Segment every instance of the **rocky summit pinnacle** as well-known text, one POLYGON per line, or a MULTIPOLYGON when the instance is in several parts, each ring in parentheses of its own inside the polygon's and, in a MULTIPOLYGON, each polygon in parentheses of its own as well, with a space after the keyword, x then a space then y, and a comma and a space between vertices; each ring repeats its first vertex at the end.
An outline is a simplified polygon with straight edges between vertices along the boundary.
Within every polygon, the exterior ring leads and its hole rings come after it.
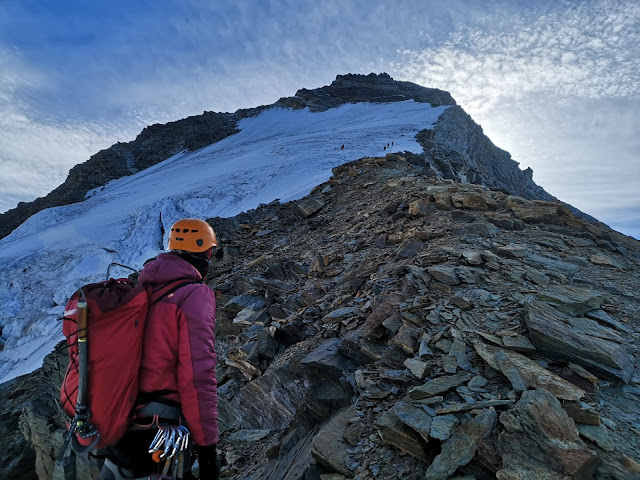
MULTIPOLYGON (((640 418, 640 376, 635 345, 640 337, 640 242, 575 215, 562 202, 527 199, 495 189, 442 177, 420 160, 395 153, 355 161, 335 168, 330 180, 314 188, 310 195, 293 203, 272 203, 230 218, 208 218, 224 246, 224 257, 212 270, 207 283, 219 293, 216 338, 222 478, 251 480, 316 478, 340 480, 349 479, 639 479, 640 451, 636 436, 640 418)), ((53 460, 62 442, 65 424, 53 401, 66 367, 66 351, 49 354, 41 370, 0 386, 0 428, 5 432, 0 461, 0 478, 97 478, 96 462, 85 457, 70 456, 55 470, 53 460)))
POLYGON ((112 180, 141 171, 182 151, 193 151, 219 141, 238 132, 238 121, 274 107, 299 109, 306 108, 313 112, 323 111, 349 103, 368 102, 386 103, 411 100, 437 106, 450 105, 434 129, 424 131, 417 139, 426 150, 421 160, 441 176, 460 181, 476 183, 495 188, 530 199, 552 200, 551 196, 532 181, 532 170, 521 171, 508 153, 494 146, 481 129, 457 104, 448 92, 393 79, 387 73, 366 75, 350 74, 337 76, 331 85, 311 90, 300 88, 293 97, 282 98, 273 104, 227 113, 208 112, 165 124, 157 124, 146 127, 132 142, 118 143, 97 153, 85 162, 72 167, 65 182, 47 195, 28 203, 22 202, 15 208, 0 215, 0 238, 5 237, 32 215, 46 208, 81 202, 89 191, 104 185, 112 180))

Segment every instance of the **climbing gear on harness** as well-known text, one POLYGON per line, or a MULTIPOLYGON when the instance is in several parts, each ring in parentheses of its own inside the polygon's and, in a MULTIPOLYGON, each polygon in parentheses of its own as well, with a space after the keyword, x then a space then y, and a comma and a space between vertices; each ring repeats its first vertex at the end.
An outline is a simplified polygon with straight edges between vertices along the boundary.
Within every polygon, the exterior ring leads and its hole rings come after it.
POLYGON ((190 432, 184 425, 172 425, 164 424, 159 426, 158 432, 149 446, 149 451, 152 455, 153 460, 159 463, 165 461, 162 472, 162 476, 152 476, 149 478, 164 479, 182 479, 184 467, 184 454, 189 445, 190 432), (168 475, 171 470, 171 476, 168 475))

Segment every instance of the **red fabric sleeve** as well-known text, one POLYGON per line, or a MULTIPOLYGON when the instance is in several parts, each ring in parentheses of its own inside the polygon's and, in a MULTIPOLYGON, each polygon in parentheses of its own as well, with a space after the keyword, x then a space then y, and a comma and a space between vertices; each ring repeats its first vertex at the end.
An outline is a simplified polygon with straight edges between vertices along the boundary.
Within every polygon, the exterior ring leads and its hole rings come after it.
POLYGON ((178 386, 183 413, 195 445, 206 446, 218 443, 217 381, 215 375, 215 368, 217 359, 215 351, 215 293, 204 284, 198 284, 191 287, 184 287, 189 290, 180 307, 182 317, 179 322, 178 367, 178 386))

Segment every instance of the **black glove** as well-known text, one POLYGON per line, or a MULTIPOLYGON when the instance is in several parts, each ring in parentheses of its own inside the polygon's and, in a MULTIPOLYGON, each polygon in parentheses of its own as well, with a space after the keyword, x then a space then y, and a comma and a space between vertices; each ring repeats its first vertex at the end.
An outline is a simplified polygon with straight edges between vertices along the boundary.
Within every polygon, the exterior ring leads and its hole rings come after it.
POLYGON ((208 446, 195 446, 195 452, 196 452, 200 468, 200 474, 199 478, 202 480, 218 480, 218 470, 217 463, 216 444, 208 446))

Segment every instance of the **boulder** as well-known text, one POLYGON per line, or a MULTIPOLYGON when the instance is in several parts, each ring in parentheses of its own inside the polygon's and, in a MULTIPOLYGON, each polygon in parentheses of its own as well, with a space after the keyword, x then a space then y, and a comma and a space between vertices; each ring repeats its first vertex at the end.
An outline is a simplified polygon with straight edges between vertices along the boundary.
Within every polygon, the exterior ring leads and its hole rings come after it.
POLYGON ((324 207, 325 202, 322 198, 316 197, 309 197, 293 205, 293 211, 298 215, 306 219, 324 207))
POLYGON ((398 419, 421 435, 424 440, 428 442, 432 419, 432 417, 422 408, 400 400, 393 408, 393 413, 398 419))
POLYGON ((457 285, 461 283, 461 280, 457 274, 456 267, 447 265, 440 265, 427 268, 428 273, 434 277, 437 280, 448 285, 457 285))
POLYGON ((223 310, 230 313, 234 315, 238 314, 240 311, 250 306, 257 310, 267 307, 265 300, 262 296, 258 295, 249 294, 245 293, 234 297, 230 300, 223 306, 223 310))
POLYGON ((579 437, 579 433, 573 421, 568 416, 557 399, 545 390, 525 391, 519 402, 508 411, 499 416, 504 429, 499 436, 499 449, 504 466, 495 474, 499 480, 522 480, 535 478, 554 479, 591 479, 598 462, 598 455, 588 448, 579 437))
POLYGON ((349 426, 349 420, 355 413, 355 407, 350 407, 336 415, 320 430, 313 440, 311 453, 318 463, 333 472, 337 472, 350 478, 351 473, 347 465, 347 452, 349 445, 344 438, 346 432, 349 426))
POLYGON ((408 427, 405 423, 400 420, 391 408, 381 416, 375 423, 378 430, 383 441, 421 461, 426 462, 426 457, 421 436, 412 428, 408 427))
POLYGON ((554 285, 542 292, 538 293, 538 298, 542 301, 550 304, 559 310, 570 315, 578 316, 584 314, 590 310, 599 309, 604 302, 603 296, 601 292, 565 285, 554 285))
POLYGON ((514 351, 504 350, 497 347, 490 346, 478 341, 474 343, 474 347, 477 353, 493 368, 502 372, 501 366, 506 366, 504 361, 499 362, 496 356, 508 359, 508 366, 515 369, 519 375, 524 381, 527 387, 547 390, 557 397, 566 400, 578 400, 584 396, 585 392, 581 389, 570 383, 541 366, 532 360, 514 351))
POLYGON ((634 360, 624 339, 614 330, 604 326, 591 319, 571 317, 545 303, 537 301, 533 301, 526 304, 525 320, 533 343, 540 352, 553 359, 578 364, 590 371, 616 381, 629 382, 633 371, 634 360))
POLYGON ((450 438, 443 443, 441 453, 437 455, 433 462, 428 469, 425 476, 425 480, 445 480, 451 476, 458 468, 467 464, 473 459, 480 444, 484 439, 490 436, 497 423, 497 414, 493 408, 482 410, 472 419, 463 424, 456 429, 450 438))

